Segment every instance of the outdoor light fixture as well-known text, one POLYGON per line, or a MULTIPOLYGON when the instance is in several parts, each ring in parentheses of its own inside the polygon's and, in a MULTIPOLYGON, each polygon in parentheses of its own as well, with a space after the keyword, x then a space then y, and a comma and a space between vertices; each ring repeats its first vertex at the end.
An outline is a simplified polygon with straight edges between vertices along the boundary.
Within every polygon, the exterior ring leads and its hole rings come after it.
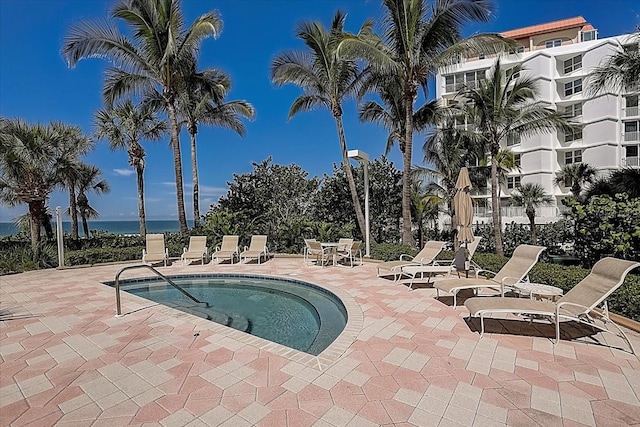
POLYGON ((364 180, 365 202, 365 221, 366 233, 365 239, 366 249, 365 256, 370 258, 370 233, 369 210, 369 178, 368 173, 369 155, 363 151, 357 150, 348 150, 348 157, 357 161, 364 166, 364 180))

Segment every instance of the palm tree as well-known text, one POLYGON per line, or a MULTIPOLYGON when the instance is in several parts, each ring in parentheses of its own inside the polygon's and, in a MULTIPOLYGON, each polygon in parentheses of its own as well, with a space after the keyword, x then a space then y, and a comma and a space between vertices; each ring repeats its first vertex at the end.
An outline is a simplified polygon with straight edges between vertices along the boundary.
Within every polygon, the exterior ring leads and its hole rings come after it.
POLYGON ((158 140, 167 130, 166 122, 158 119, 150 104, 136 105, 129 99, 110 108, 100 110, 96 113, 94 118, 95 134, 97 138, 107 138, 111 150, 126 149, 128 154, 128 163, 136 170, 137 178, 138 211, 140 226, 140 236, 146 236, 146 218, 144 200, 144 185, 145 151, 140 143, 141 139, 158 140))
POLYGON ((246 129, 239 117, 254 119, 255 111, 252 105, 245 100, 227 101, 223 100, 231 88, 231 82, 228 75, 217 69, 207 69, 202 72, 196 72, 195 69, 185 77, 178 93, 177 104, 178 113, 184 123, 190 136, 191 148, 191 161, 193 184, 193 205, 194 227, 198 226, 200 217, 199 204, 199 183, 197 162, 196 139, 199 123, 229 129, 241 136, 246 135, 246 129))
POLYGON ((537 241, 535 224, 536 208, 544 205, 548 205, 552 203, 553 199, 550 195, 546 193, 543 186, 537 183, 532 183, 525 183, 512 192, 511 197, 511 204, 518 206, 525 206, 525 212, 530 222, 531 243, 535 245, 537 241))
POLYGON ((588 79, 588 90, 591 95, 601 93, 608 89, 618 93, 627 90, 633 90, 637 91, 640 86, 640 32, 637 32, 628 39, 629 44, 622 46, 621 50, 605 59, 599 66, 593 69, 588 79))
POLYGON ((59 183, 59 173, 55 168, 59 154, 59 148, 62 138, 56 126, 39 124, 31 125, 19 119, 0 119, 0 200, 10 208, 21 204, 27 204, 29 209, 31 236, 31 245, 35 263, 39 258, 39 246, 41 235, 42 220, 47 213, 47 199, 59 183))
POLYGON ((101 177, 101 172, 98 167, 91 165, 86 165, 81 172, 77 183, 78 189, 77 205, 79 214, 82 219, 83 231, 85 237, 89 237, 88 218, 99 218, 99 214, 94 208, 90 206, 87 194, 88 192, 92 191, 98 194, 106 194, 110 192, 110 188, 108 182, 101 177))
MULTIPOLYGON (((273 60, 271 68, 271 81, 279 87, 288 84, 293 84, 300 87, 305 92, 293 102, 289 112, 289 119, 299 112, 308 111, 318 108, 327 108, 335 119, 342 155, 342 165, 346 175, 359 227, 363 237, 366 233, 365 222, 348 156, 342 118, 343 111, 342 106, 344 100, 356 93, 359 76, 359 69, 355 60, 347 59, 339 55, 337 50, 340 40, 347 36, 344 31, 346 15, 338 10, 334 16, 329 31, 320 22, 303 22, 296 28, 296 34, 305 44, 308 50, 304 51, 286 51, 280 54, 273 60)), ((359 35, 365 36, 371 32, 372 22, 368 20, 361 27, 359 35)))
POLYGON ((60 180, 63 186, 69 193, 69 206, 66 213, 71 216, 71 239, 79 239, 78 228, 78 213, 76 195, 78 188, 78 182, 83 169, 86 165, 80 160, 80 156, 85 155, 94 148, 94 143, 88 136, 84 135, 81 129, 77 126, 55 123, 54 125, 62 137, 61 143, 59 147, 60 153, 57 159, 58 164, 55 166, 60 174, 60 180))
POLYGON ((520 77, 522 66, 516 65, 505 72, 498 58, 486 78, 478 82, 477 87, 463 87, 458 94, 466 101, 461 107, 469 122, 474 124, 473 128, 466 131, 467 137, 471 139, 474 145, 480 147, 491 156, 491 194, 496 252, 500 255, 504 254, 502 242, 502 229, 498 191, 499 186, 498 175, 498 155, 502 142, 510 136, 517 136, 523 138, 548 132, 560 128, 568 132, 573 129, 563 116, 537 100, 537 85, 531 77, 520 77))
POLYGON ((180 83, 184 77, 193 67, 201 42, 208 37, 217 37, 222 29, 222 21, 214 11, 198 17, 189 28, 184 28, 184 17, 180 9, 179 0, 118 0, 111 12, 111 18, 122 19, 132 32, 133 40, 121 35, 116 27, 103 24, 87 22, 73 25, 65 39, 63 54, 71 68, 82 58, 102 57, 115 64, 106 70, 103 97, 106 105, 111 106, 115 101, 123 96, 134 94, 150 99, 161 99, 169 120, 171 132, 171 146, 173 150, 178 216, 181 234, 187 234, 187 226, 185 209, 178 121, 176 111, 176 99, 180 83))
POLYGON ((584 196, 585 202, 594 196, 605 195, 613 195, 619 193, 625 193, 631 198, 640 198, 640 169, 630 167, 626 167, 611 172, 608 176, 605 176, 594 179, 586 190, 584 196))
POLYGON ((455 185, 461 168, 465 166, 474 154, 469 151, 467 142, 461 133, 450 123, 441 128, 432 130, 427 137, 423 146, 424 162, 434 166, 431 168, 423 168, 423 175, 431 176, 435 175, 438 181, 433 181, 429 184, 428 189, 429 193, 440 196, 446 202, 447 208, 447 212, 451 217, 453 213, 452 201, 456 191, 455 185))
POLYGON ((560 171, 556 175, 554 182, 559 185, 569 186, 572 194, 574 198, 578 199, 584 186, 591 183, 595 180, 597 172, 594 167, 586 163, 573 163, 569 164, 565 164, 560 171))
POLYGON ((406 117, 404 130, 402 210, 403 214, 402 239, 404 244, 415 246, 411 228, 411 178, 414 123, 414 104, 417 100, 419 87, 426 92, 428 79, 434 75, 438 67, 451 63, 452 59, 469 49, 479 49, 485 52, 495 52, 504 47, 504 41, 500 36, 477 35, 461 41, 461 28, 463 24, 471 22, 487 22, 492 16, 493 8, 488 0, 437 1, 430 9, 425 0, 383 0, 384 9, 383 28, 384 41, 376 40, 371 37, 363 38, 349 37, 341 43, 340 50, 346 55, 351 55, 366 59, 372 67, 389 76, 396 76, 400 79, 402 98, 406 117))
POLYGON ((423 247, 425 242, 424 233, 425 224, 429 221, 437 222, 438 212, 438 206, 441 200, 440 197, 434 195, 429 192, 428 187, 423 186, 420 179, 414 179, 412 186, 412 215, 417 226, 419 239, 419 247, 423 247))

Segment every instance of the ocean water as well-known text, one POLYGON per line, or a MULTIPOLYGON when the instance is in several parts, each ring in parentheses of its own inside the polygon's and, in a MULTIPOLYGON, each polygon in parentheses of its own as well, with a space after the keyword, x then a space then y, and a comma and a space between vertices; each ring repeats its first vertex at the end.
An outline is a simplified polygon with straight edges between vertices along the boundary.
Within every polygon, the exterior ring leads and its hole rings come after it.
MULTIPOLYGON (((139 234, 139 222, 137 221, 89 221, 89 231, 100 230, 110 232, 116 234, 139 234)), ((179 225, 178 221, 172 220, 148 220, 146 223, 148 233, 179 232, 179 225)), ((0 236, 15 235, 18 231, 13 223, 4 222, 0 222, 0 236)), ((71 232, 71 222, 63 222, 63 230, 66 232, 71 232)), ((79 234, 83 237, 82 225, 83 224, 79 223, 79 234)), ((188 221, 188 225, 192 225, 192 221, 188 221)), ((55 230, 55 221, 52 225, 55 230)))

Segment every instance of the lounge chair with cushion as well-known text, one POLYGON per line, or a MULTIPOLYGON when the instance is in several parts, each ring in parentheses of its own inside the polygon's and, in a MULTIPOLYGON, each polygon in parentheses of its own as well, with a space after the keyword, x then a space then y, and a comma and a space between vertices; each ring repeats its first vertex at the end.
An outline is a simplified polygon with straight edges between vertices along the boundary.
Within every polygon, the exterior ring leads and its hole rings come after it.
POLYGON ((207 241, 207 236, 191 236, 189 242, 189 248, 183 248, 183 253, 181 257, 182 264, 189 263, 194 260, 200 260, 203 265, 208 256, 207 241))
POLYGON ((244 260, 245 262, 249 259, 257 258, 258 264, 260 264, 263 257, 266 261, 268 255, 267 242, 267 235, 252 235, 249 247, 245 247, 245 249, 240 255, 240 261, 244 260))
POLYGON ((146 248, 142 252, 142 263, 147 264, 152 264, 162 262, 167 266, 168 258, 168 251, 165 247, 164 234, 146 234, 146 248))
POLYGON ((215 259, 218 263, 225 259, 229 259, 231 264, 235 263, 234 262, 235 258, 239 256, 238 241, 239 239, 237 235, 225 235, 223 237, 221 245, 216 247, 212 255, 212 260, 215 259))
POLYGON ((426 274, 427 284, 431 283, 431 277, 438 275, 442 275, 456 273, 460 278, 460 273, 472 269, 478 278, 478 273, 481 269, 472 259, 482 238, 483 237, 475 237, 474 241, 466 246, 461 246, 455 254, 453 259, 440 259, 434 260, 432 264, 424 266, 418 265, 401 266, 403 276, 407 276, 410 280, 409 288, 413 289, 413 284, 416 279, 424 280, 426 274), (466 261, 470 263, 466 267, 466 261))
POLYGON ((542 246, 526 245, 520 245, 514 251, 513 255, 501 269, 496 273, 490 272, 486 270, 478 270, 476 274, 485 271, 495 275, 490 279, 480 277, 472 278, 460 278, 435 281, 433 286, 437 291, 437 297, 440 297, 440 291, 453 294, 453 308, 457 307, 457 294, 460 290, 467 289, 473 289, 476 293, 482 289, 491 289, 499 291, 503 297, 505 289, 516 283, 523 281, 536 263, 540 255, 546 248, 542 246))
POLYGON ((577 284, 556 302, 526 298, 471 298, 465 301, 465 305, 468 309, 471 317, 479 316, 481 321, 481 337, 484 332, 484 315, 491 313, 509 313, 539 317, 550 319, 555 324, 556 334, 556 345, 560 337, 560 319, 564 318, 586 324, 601 331, 613 333, 605 327, 594 324, 596 318, 601 320, 605 326, 610 323, 616 326, 620 334, 615 334, 624 339, 630 347, 632 353, 635 353, 632 344, 622 329, 609 319, 606 298, 622 284, 627 274, 635 268, 640 267, 640 263, 618 259, 610 257, 606 257, 597 262, 593 267, 589 275, 577 284), (595 309, 602 304, 602 310, 595 309))
POLYGON ((399 260, 386 262, 378 264, 377 269, 377 273, 378 277, 393 274, 396 281, 402 276, 402 267, 412 265, 428 265, 432 264, 437 255, 441 252, 446 242, 438 241, 428 241, 420 252, 414 257, 410 259, 410 255, 404 254, 401 255, 399 260))

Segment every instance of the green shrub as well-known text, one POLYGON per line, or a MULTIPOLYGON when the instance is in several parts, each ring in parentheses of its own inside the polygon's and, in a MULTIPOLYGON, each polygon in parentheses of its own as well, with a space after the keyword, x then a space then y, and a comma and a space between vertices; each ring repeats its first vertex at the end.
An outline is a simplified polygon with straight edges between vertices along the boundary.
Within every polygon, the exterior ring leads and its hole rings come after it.
POLYGON ((69 266, 86 265, 90 265, 109 262, 135 260, 141 260, 142 252, 141 248, 121 248, 117 250, 110 248, 92 248, 90 249, 65 252, 65 264, 69 266))
POLYGON ((419 252, 415 249, 407 245, 392 244, 384 243, 377 244, 371 244, 371 258, 379 260, 386 261, 398 260, 402 254, 407 254, 413 257, 419 252))

